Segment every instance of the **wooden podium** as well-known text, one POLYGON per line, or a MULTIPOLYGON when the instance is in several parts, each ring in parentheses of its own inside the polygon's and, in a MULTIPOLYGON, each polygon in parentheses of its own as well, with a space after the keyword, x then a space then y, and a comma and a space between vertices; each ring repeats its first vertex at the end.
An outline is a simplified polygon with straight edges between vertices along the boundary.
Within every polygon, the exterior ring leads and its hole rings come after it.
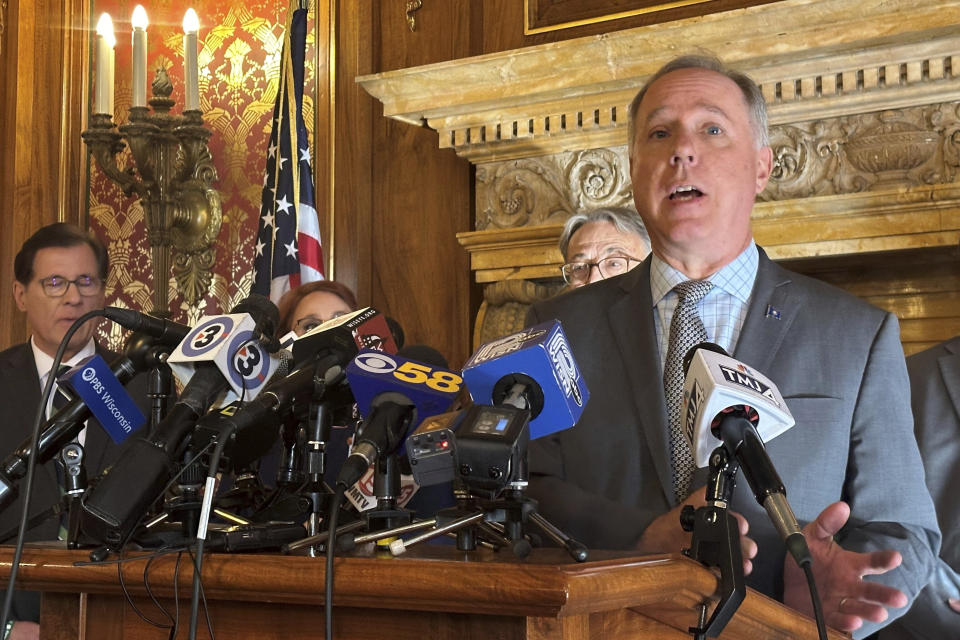
MULTIPOLYGON (((710 601, 718 582, 713 573, 682 555, 648 556, 593 552, 589 562, 577 564, 557 550, 534 550, 529 558, 520 561, 507 552, 458 552, 454 547, 424 547, 399 557, 356 555, 337 559, 335 567, 334 628, 336 640, 497 640, 680 639, 692 637, 686 630, 697 623, 699 604, 710 601)), ((130 556, 122 563, 89 564, 88 552, 33 546, 24 550, 19 577, 21 588, 44 591, 41 624, 43 640, 87 639, 106 640, 168 638, 168 631, 141 620, 126 597, 149 619, 169 626, 170 620, 150 598, 150 592, 172 616, 179 616, 179 638, 187 638, 193 565, 185 553, 178 564, 176 552, 154 558, 130 556)), ((204 560, 203 589, 214 635, 218 640, 323 638, 324 559, 300 556, 208 554, 204 560)), ((760 594, 750 591, 721 639, 817 639, 813 621, 760 594)), ((0 577, 8 578, 13 548, 0 547, 0 577)), ((199 637, 208 638, 202 607, 199 637)), ((846 635, 831 631, 830 640, 842 640, 846 635)))

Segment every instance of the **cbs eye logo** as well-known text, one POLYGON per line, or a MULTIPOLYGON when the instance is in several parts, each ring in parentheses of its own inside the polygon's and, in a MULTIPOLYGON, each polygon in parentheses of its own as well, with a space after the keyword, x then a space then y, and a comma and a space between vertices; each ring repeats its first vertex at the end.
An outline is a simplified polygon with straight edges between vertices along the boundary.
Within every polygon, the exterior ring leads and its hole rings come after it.
POLYGON ((463 379, 458 375, 452 372, 412 361, 406 361, 398 365, 397 361, 388 354, 378 353, 362 353, 355 357, 354 362, 359 368, 370 373, 385 375, 391 375, 398 380, 411 384, 423 384, 432 389, 445 393, 455 393, 459 391, 463 379))

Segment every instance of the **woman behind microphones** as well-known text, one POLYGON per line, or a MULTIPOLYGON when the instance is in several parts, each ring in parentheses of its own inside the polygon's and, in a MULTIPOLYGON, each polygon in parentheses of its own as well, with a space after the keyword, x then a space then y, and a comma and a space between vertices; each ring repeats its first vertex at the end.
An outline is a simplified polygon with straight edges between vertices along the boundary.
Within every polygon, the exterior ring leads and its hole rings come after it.
POLYGON ((278 303, 279 319, 277 337, 281 337, 292 331, 299 336, 327 321, 359 309, 355 294, 345 285, 334 281, 325 280, 303 284, 287 292, 278 303))
MULTIPOLYGON (((282 342, 291 332, 299 337, 327 321, 352 312, 359 308, 355 294, 350 288, 339 282, 324 280, 307 283, 290 290, 278 301, 279 319, 277 327, 277 336, 282 342)), ((259 475, 264 484, 296 490, 297 480, 302 477, 299 461, 280 439, 271 450, 261 459, 259 475)), ((353 419, 335 420, 329 442, 325 443, 325 468, 324 479, 327 484, 332 486, 343 462, 347 457, 355 426, 353 419)), ((289 519, 287 511, 298 503, 295 499, 281 500, 282 491, 271 503, 280 512, 270 512, 270 517, 277 519, 289 519)))

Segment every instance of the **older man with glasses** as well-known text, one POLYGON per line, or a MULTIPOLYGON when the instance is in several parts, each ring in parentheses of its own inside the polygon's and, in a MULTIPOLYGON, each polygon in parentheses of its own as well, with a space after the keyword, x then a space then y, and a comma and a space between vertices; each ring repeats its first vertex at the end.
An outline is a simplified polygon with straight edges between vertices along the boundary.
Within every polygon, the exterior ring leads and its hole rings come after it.
POLYGON ((568 219, 560 238, 559 247, 564 259, 561 272, 566 283, 573 288, 625 273, 639 264, 650 252, 650 241, 642 220, 635 210, 624 207, 609 207, 576 214, 568 219))
MULTIPOLYGON (((42 386, 49 375, 58 346, 72 323, 87 312, 104 307, 108 260, 106 249, 100 242, 73 225, 58 223, 42 227, 26 241, 15 258, 13 292, 16 305, 26 316, 31 332, 31 339, 0 352, 0 409, 4 417, 0 434, 0 455, 10 454, 28 437, 39 405, 42 386)), ((82 431, 78 439, 85 451, 85 467, 92 478, 114 460, 117 448, 102 429, 96 426, 82 431)), ((18 592, 14 598, 12 616, 15 620, 9 638, 39 638, 39 593, 18 592)), ((98 352, 109 362, 117 356, 96 343, 94 336, 98 321, 90 320, 74 333, 64 353, 63 364, 71 366, 98 352)), ((38 467, 34 484, 31 517, 41 513, 61 499, 54 462, 38 467)), ((48 518, 29 531, 27 540, 56 540, 60 524, 56 518, 48 518)), ((20 519, 19 507, 11 507, 0 514, 0 536, 9 531, 15 531, 20 519)), ((135 399, 147 402, 142 375, 132 383, 142 391, 132 390, 135 399)), ((47 417, 55 412, 53 396, 46 410, 47 417)))

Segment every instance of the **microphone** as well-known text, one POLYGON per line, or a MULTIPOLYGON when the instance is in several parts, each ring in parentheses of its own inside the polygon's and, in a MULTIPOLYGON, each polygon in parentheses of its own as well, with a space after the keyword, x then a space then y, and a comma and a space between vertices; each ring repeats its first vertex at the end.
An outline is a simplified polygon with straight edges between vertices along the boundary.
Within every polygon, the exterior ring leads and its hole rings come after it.
MULTIPOLYGON (((37 466, 52 460, 68 444, 75 439, 82 429, 86 421, 92 414, 91 410, 80 398, 76 398, 47 420, 41 428, 36 451, 37 466)), ((26 473, 28 460, 32 453, 31 442, 32 438, 28 436, 19 447, 0 464, 0 512, 8 506, 18 497, 17 485, 26 473)), ((134 378, 140 370, 136 361, 127 356, 122 356, 113 361, 110 366, 111 373, 121 384, 125 384, 134 378)))
MULTIPOLYGON (((196 367, 170 412, 147 436, 132 438, 124 443, 118 460, 82 498, 82 527, 84 532, 92 538, 114 548, 121 545, 150 506, 158 499, 174 472, 174 462, 181 452, 183 440, 214 402, 229 386, 228 380, 213 362, 201 361, 196 367)), ((256 324, 262 322, 263 306, 246 299, 235 307, 230 314, 249 313, 256 324)), ((218 335, 222 342, 227 335, 218 335)), ((190 342, 191 335, 184 340, 190 342)))
POLYGON ((140 429, 147 420, 124 387, 114 375, 102 357, 96 354, 85 359, 60 377, 58 381, 63 387, 69 389, 87 405, 100 424, 116 444, 121 444, 133 432, 140 429))
POLYGON ((590 396, 558 320, 523 329, 514 334, 483 344, 464 366, 463 377, 470 391, 472 399, 478 404, 508 405, 530 411, 531 419, 529 426, 531 439, 542 437, 568 428, 576 424, 590 396))
MULTIPOLYGON (((405 344, 405 334, 403 328, 397 320, 389 316, 385 316, 385 321, 388 325, 388 329, 395 343, 398 350, 403 348, 405 344)), ((425 347, 425 345, 421 345, 428 349, 432 349, 429 347, 425 347)), ((444 357, 438 353, 441 359, 444 357)), ((446 366, 445 361, 443 366, 446 366)))
POLYGON ((763 444, 796 424, 775 384, 763 375, 728 355, 720 346, 710 343, 700 343, 689 350, 684 359, 686 372, 682 410, 685 431, 697 465, 702 468, 708 464, 711 450, 723 445, 737 460, 759 504, 763 506, 789 551, 800 567, 812 561, 807 544, 787 499, 784 486, 763 444))
POLYGON ((372 349, 392 354, 397 352, 398 348, 385 316, 372 308, 368 307, 358 311, 331 319, 308 332, 292 343, 294 362, 298 366, 306 360, 311 360, 318 354, 339 354, 344 364, 362 349, 372 349))
POLYGON ((191 327, 164 318, 160 318, 134 310, 115 307, 104 307, 103 316, 131 331, 145 333, 161 343, 175 348, 191 332, 191 327))
MULTIPOLYGON (((202 317, 167 359, 171 371, 183 385, 188 386, 195 372, 201 368, 208 369, 212 365, 220 371, 221 376, 229 385, 226 401, 253 399, 263 389, 279 365, 279 358, 274 355, 278 350, 273 343, 280 344, 271 336, 272 343, 264 344, 264 331, 273 331, 278 313, 275 305, 263 296, 254 294, 245 299, 228 314, 202 317)), ((208 403, 198 407, 200 414, 207 412, 208 403)), ((216 380, 215 376, 210 375, 209 380, 216 380)))
MULTIPOLYGON (((460 375, 443 367, 410 359, 399 354, 391 355, 375 351, 362 351, 347 365, 346 374, 360 413, 365 419, 362 430, 357 434, 351 453, 341 468, 337 483, 346 487, 353 486, 376 460, 399 451, 412 427, 424 418, 446 411, 459 394, 463 381, 460 375)), ((410 350, 422 356, 435 354, 443 361, 439 353, 426 347, 411 347, 410 350)))
POLYGON ((293 407, 295 399, 303 393, 312 393, 316 382, 336 384, 332 379, 339 374, 334 368, 335 358, 330 356, 327 364, 321 363, 318 367, 312 362, 306 363, 292 372, 287 373, 292 356, 284 349, 280 354, 281 364, 271 380, 255 399, 242 405, 236 404, 204 416, 199 422, 192 438, 191 450, 199 454, 212 439, 229 436, 229 440, 225 446, 221 463, 230 465, 236 471, 244 468, 252 462, 266 454, 279 436, 279 429, 286 419, 293 407))

